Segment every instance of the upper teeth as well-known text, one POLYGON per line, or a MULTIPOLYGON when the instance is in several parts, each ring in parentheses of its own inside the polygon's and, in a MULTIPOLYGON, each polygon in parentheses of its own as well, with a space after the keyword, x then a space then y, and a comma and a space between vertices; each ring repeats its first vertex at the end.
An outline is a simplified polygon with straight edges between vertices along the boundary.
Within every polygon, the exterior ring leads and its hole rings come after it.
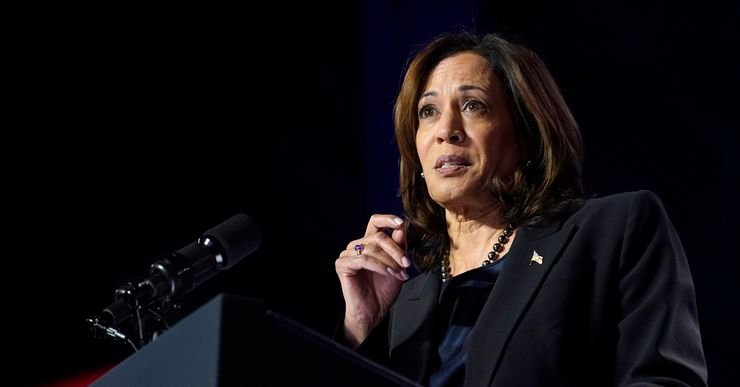
POLYGON ((442 165, 442 167, 445 167, 459 165, 463 165, 462 163, 458 162, 444 162, 442 165))

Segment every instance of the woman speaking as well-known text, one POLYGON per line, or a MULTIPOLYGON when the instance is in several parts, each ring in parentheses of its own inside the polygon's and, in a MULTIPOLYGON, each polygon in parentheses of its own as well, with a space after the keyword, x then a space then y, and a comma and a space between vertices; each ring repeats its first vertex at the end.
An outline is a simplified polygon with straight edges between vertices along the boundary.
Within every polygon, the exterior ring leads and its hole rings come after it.
POLYGON ((441 35, 419 51, 409 65, 395 105, 396 138, 400 152, 400 189, 405 215, 373 214, 362 237, 350 242, 335 263, 345 302, 342 341, 358 351, 416 381, 431 386, 706 386, 707 376, 698 323, 693 283, 682 245, 657 195, 645 190, 585 200, 581 183, 582 145, 578 127, 548 70, 535 54, 496 35, 477 36, 465 33, 441 35), (409 279, 411 265, 418 274, 409 279))

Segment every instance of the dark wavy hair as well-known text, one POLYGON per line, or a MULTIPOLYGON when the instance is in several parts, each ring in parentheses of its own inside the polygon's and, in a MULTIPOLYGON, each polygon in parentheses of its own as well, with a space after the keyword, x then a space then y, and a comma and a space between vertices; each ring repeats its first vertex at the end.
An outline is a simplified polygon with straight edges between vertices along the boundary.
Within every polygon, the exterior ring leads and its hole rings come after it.
POLYGON ((416 132, 419 126, 417 104, 431 71, 444 59, 465 52, 474 53, 486 59, 505 90, 518 141, 522 149, 525 163, 509 177, 495 176, 490 183, 491 194, 499 200, 501 220, 505 223, 527 224, 551 221, 581 206, 583 202, 583 190, 581 180, 583 152, 579 129, 554 80, 545 65, 535 53, 496 34, 478 35, 464 32, 440 35, 418 51, 409 62, 394 109, 395 134, 400 153, 400 194, 409 226, 408 245, 420 270, 427 271, 432 269, 441 252, 449 248, 444 209, 432 200, 420 175, 422 170, 415 142, 416 132))

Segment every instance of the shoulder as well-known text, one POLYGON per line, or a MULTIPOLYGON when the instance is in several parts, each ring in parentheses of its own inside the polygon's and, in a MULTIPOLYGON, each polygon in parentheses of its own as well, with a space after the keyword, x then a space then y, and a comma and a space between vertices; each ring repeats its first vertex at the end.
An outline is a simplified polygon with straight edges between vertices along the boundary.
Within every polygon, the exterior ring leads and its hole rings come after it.
POLYGON ((641 190, 639 191, 625 192, 586 200, 585 204, 582 210, 605 209, 612 209, 619 208, 628 209, 637 204, 638 206, 649 205, 647 206, 656 205, 662 207, 662 203, 658 195, 651 191, 647 190, 641 190))
POLYGON ((585 220, 594 217, 606 217, 612 220, 621 219, 632 216, 639 215, 644 215, 646 216, 664 214, 665 210, 662 202, 658 195, 651 191, 647 190, 639 190, 641 191, 626 192, 600 197, 588 199, 581 208, 573 213, 568 220, 571 221, 585 220))
POLYGON ((661 224, 669 223, 668 217, 663 204, 658 195, 648 190, 639 190, 641 191, 626 192, 599 197, 587 199, 581 207, 559 222, 559 228, 574 226, 582 231, 600 233, 611 230, 638 229, 642 230, 657 227, 661 224))
POLYGON ((647 227, 657 227, 661 224, 669 224, 669 220, 661 200, 656 193, 646 190, 619 193, 586 199, 579 208, 558 219, 542 223, 525 223, 523 228, 530 239, 535 240, 565 229, 575 229, 582 235, 592 235, 599 238, 611 237, 618 238, 623 235, 625 229, 630 228, 643 230, 647 227))

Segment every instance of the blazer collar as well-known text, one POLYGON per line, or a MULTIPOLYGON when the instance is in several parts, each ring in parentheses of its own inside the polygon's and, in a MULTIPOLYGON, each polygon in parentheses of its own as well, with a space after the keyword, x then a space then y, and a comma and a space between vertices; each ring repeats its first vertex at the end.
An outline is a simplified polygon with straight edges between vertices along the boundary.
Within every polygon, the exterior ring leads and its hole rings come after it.
MULTIPOLYGON (((507 256, 507 262, 497 280, 474 328, 471 333, 469 340, 481 344, 471 346, 466 369, 466 385, 488 385, 497 369, 502 354, 519 321, 526 311, 527 306, 554 263, 558 260, 562 249, 570 238, 576 227, 569 225, 560 230, 560 222, 541 227, 521 226, 507 256), (529 264, 534 251, 543 257, 542 264, 529 264), (496 314, 497 310, 507 312, 496 314)), ((441 282, 439 273, 433 271, 418 275, 408 282, 393 307, 389 347, 390 352, 404 358, 405 366, 423 373, 429 361, 429 355, 424 351, 419 355, 419 346, 431 345, 431 337, 426 337, 427 342, 421 343, 411 339, 420 330, 428 328, 433 321, 432 314, 436 309, 441 282), (414 356, 405 356, 404 342, 416 347, 408 349, 414 356)))
POLYGON ((417 276, 407 283, 393 307, 391 318, 389 337, 389 355, 391 355, 392 363, 401 369, 405 369, 405 374, 415 380, 422 380, 427 372, 430 362, 430 356, 433 352, 433 332, 437 302, 441 282, 439 273, 429 272, 417 276))
POLYGON ((391 314, 393 319, 392 324, 393 329, 390 336, 390 344, 389 348, 391 352, 398 346, 420 329, 422 325, 429 322, 429 315, 434 311, 437 304, 437 297, 433 296, 438 294, 441 280, 438 273, 431 271, 419 275, 410 281, 407 292, 403 292, 394 305, 395 313, 391 314))
POLYGON ((507 257, 507 262, 497 280, 475 326, 467 339, 476 344, 469 347, 470 351, 466 368, 466 385, 489 385, 497 369, 503 352, 510 338, 526 311, 531 299, 535 296, 541 283, 560 256, 562 250, 572 235, 576 227, 571 225, 560 229, 560 222, 541 227, 521 226, 507 257), (531 262, 534 252, 543 258, 541 263, 531 262))

